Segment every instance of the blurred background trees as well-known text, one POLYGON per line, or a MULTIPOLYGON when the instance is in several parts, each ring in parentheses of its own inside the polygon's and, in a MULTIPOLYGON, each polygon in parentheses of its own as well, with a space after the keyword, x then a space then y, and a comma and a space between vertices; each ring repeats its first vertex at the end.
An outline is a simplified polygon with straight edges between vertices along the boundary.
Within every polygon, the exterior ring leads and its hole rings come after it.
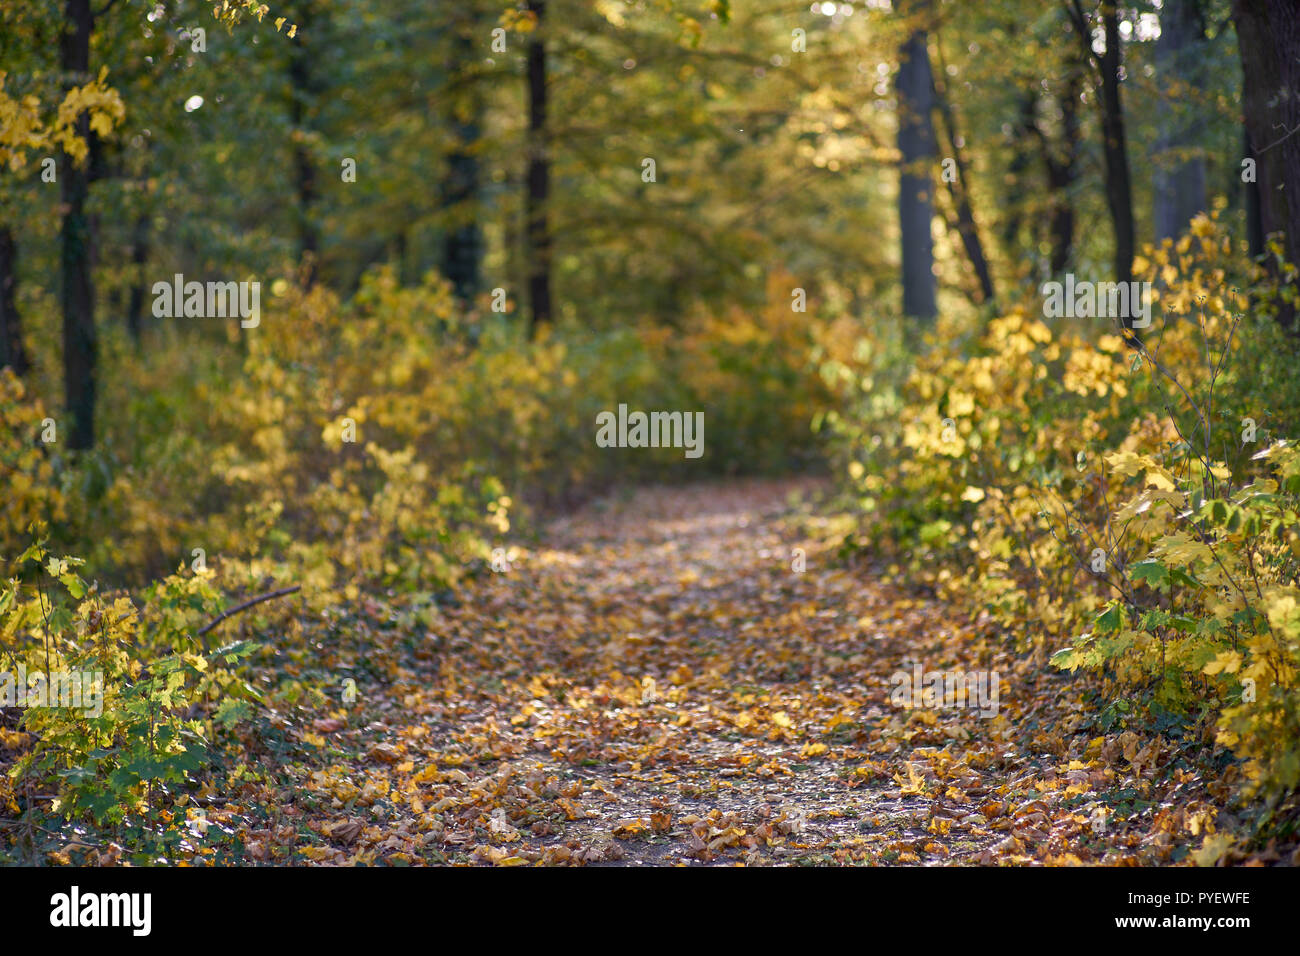
POLYGON ((763 307, 774 275, 821 307, 872 324, 990 302, 996 288, 1013 295, 1067 270, 1099 279, 1127 279, 1140 243, 1177 236, 1195 214, 1218 206, 1277 277, 1290 276, 1263 244, 1274 233, 1292 261, 1300 225, 1300 115, 1295 112, 1297 34, 1286 1, 1162 0, 1125 5, 1067 0, 999 0, 977 5, 931 0, 796 3, 665 0, 479 0, 431 6, 413 0, 259 3, 16 0, 0 12, 4 135, 0 139, 0 358, 68 412, 72 448, 94 444, 96 395, 112 385, 99 357, 105 335, 147 356, 154 335, 198 337, 226 349, 224 328, 153 320, 148 286, 178 272, 195 279, 319 282, 347 299, 369 269, 389 265, 403 287, 445 279, 459 303, 456 325, 476 339, 502 302, 517 327, 615 328, 644 320, 680 327, 697 314, 763 307))

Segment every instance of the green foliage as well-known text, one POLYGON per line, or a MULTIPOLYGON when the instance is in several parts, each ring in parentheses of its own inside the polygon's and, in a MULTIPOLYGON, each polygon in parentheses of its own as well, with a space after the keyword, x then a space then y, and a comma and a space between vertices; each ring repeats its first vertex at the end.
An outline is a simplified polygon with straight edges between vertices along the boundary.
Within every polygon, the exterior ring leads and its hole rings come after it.
POLYGON ((27 695, 19 728, 33 743, 9 771, 15 791, 27 779, 52 782, 59 794, 53 809, 71 821, 88 814, 100 823, 117 823, 151 805, 166 806, 166 794, 193 782, 196 772, 208 762, 209 728, 196 716, 197 706, 218 703, 213 718, 228 725, 242 714, 239 704, 256 696, 236 674, 238 663, 255 649, 244 641, 209 652, 193 634, 197 621, 217 607, 218 595, 209 577, 177 574, 156 583, 147 591, 147 604, 138 607, 125 597, 110 599, 78 574, 79 559, 53 557, 37 542, 15 561, 23 576, 11 579, 0 594, 0 657, 9 677, 18 693, 27 695))

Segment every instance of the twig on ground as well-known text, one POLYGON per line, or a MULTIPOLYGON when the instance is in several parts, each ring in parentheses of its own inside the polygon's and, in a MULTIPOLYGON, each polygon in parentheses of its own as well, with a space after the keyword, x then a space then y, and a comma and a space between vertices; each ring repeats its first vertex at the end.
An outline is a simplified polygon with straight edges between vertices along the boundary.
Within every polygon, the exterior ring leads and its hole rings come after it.
POLYGON ((257 596, 223 612, 195 633, 197 637, 202 637, 228 618, 260 603, 300 591, 302 586, 295 585, 290 587, 281 589, 257 596))

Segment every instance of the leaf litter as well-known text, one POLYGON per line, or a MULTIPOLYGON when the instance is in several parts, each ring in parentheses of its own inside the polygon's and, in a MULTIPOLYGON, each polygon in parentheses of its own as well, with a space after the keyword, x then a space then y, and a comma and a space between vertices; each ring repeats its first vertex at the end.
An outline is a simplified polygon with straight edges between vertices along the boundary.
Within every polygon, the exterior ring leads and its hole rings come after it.
POLYGON ((951 610, 888 583, 870 565, 851 566, 837 558, 834 516, 817 512, 826 486, 817 481, 786 479, 643 489, 605 499, 549 523, 535 548, 515 547, 508 571, 483 574, 452 598, 403 615, 378 598, 364 599, 360 612, 374 630, 401 634, 386 644, 355 640, 359 695, 354 703, 325 710, 296 734, 306 754, 208 807, 205 820, 233 828, 251 861, 340 865, 849 865, 1262 863, 1280 858, 1274 846, 1248 854, 1231 833, 1238 821, 1226 810, 1236 767, 1211 768, 1212 739, 1131 729, 1102 732, 1081 686, 1024 655, 980 620, 954 620, 951 610), (996 670, 1002 677, 998 713, 983 719, 975 710, 904 708, 890 704, 890 675, 915 663, 933 669, 996 670), (255 826, 243 807, 266 801, 275 818, 255 826), (803 549, 806 570, 795 571, 794 548, 803 549))

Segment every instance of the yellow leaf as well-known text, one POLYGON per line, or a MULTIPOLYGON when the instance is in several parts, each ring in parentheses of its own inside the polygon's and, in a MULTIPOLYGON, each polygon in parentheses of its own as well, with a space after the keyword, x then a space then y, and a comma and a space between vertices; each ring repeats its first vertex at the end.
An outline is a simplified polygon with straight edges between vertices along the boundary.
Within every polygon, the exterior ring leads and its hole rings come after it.
POLYGON ((1203 673, 1210 675, 1222 673, 1236 673, 1242 663, 1241 655, 1234 651, 1221 652, 1204 666, 1203 673))
POLYGON ((1201 848, 1195 851, 1191 855, 1195 863, 1199 866, 1207 867, 1214 866, 1220 861, 1232 846, 1234 841, 1231 835, 1224 833, 1207 835, 1201 848))

